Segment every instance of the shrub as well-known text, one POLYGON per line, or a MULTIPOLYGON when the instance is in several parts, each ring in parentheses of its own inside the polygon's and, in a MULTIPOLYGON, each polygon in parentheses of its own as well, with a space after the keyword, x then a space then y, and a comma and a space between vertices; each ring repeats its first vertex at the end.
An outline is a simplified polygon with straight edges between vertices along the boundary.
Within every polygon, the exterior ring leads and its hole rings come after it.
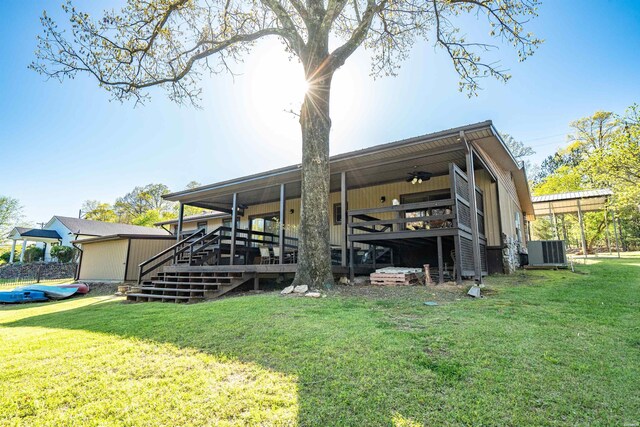
POLYGON ((28 247, 27 247, 24 252, 24 262, 31 262, 42 261, 44 253, 43 249, 33 245, 28 247))
POLYGON ((50 253, 53 258, 55 258, 60 262, 65 263, 69 262, 73 259, 74 255, 74 249, 70 247, 66 246, 57 245, 52 247, 50 253))

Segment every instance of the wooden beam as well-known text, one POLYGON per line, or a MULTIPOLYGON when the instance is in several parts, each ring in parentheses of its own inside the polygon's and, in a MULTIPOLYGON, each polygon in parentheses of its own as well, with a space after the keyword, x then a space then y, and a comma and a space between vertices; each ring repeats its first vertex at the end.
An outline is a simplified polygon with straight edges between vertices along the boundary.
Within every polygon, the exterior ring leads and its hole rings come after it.
POLYGON ((280 184, 280 195, 279 218, 280 223, 279 232, 279 264, 284 264, 284 260, 285 252, 284 254, 285 244, 285 200, 285 184, 280 184))
POLYGON ((346 172, 342 172, 340 176, 341 176, 341 218, 342 218, 340 227, 341 231, 341 266, 346 267, 347 265, 347 227, 348 223, 347 206, 347 191, 346 172))
POLYGON ((234 261, 236 249, 236 242, 237 220, 237 193, 233 193, 232 217, 231 243, 230 252, 230 262, 229 260, 230 265, 234 265, 234 261))
POLYGON ((397 240, 426 237, 449 236, 460 234, 461 230, 454 228, 444 228, 440 229, 432 229, 392 232, 385 232, 362 234, 352 234, 348 235, 349 242, 369 242, 377 240, 386 240, 399 239, 397 240))
POLYGON ((443 264, 443 256, 442 241, 442 237, 438 235, 437 240, 437 246, 438 268, 438 284, 440 284, 444 283, 443 264))
POLYGON ((460 236, 454 236, 454 247, 455 259, 454 266, 456 279, 456 283, 459 285, 462 284, 462 266, 460 256, 461 250, 460 236))

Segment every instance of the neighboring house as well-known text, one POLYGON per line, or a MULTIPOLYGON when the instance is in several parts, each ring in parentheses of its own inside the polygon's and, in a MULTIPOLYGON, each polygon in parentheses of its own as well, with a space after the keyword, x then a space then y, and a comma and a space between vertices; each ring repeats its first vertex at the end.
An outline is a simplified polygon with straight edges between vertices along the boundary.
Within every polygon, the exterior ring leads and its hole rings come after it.
MULTIPOLYGON (((330 234, 334 275, 365 273, 381 265, 420 267, 428 263, 438 280, 470 278, 481 280, 482 275, 493 272, 511 272, 519 263, 520 253, 526 250, 526 225, 534 214, 525 171, 513 157, 490 120, 479 123, 330 157, 330 234)), ((158 254, 149 267, 162 263, 162 274, 183 277, 178 282, 186 283, 206 274, 243 274, 234 283, 267 274, 295 274, 298 231, 300 216, 301 170, 299 164, 279 169, 169 194, 163 198, 185 205, 211 210, 219 213, 187 217, 158 224, 173 227, 178 237, 196 231, 193 237, 180 240, 171 249, 158 254)), ((144 262, 140 282, 150 282, 144 262)))
POLYGON ((10 259, 11 263, 15 262, 14 254, 17 241, 22 241, 22 251, 19 258, 20 263, 24 258, 24 250, 29 242, 35 243, 44 249, 44 262, 51 261, 50 250, 53 245, 74 246, 73 241, 78 242, 83 239, 121 234, 156 235, 166 235, 170 234, 165 230, 154 228, 125 224, 104 222, 61 216, 54 216, 41 228, 28 229, 30 228, 16 227, 10 233, 8 238, 12 240, 12 250, 10 259))

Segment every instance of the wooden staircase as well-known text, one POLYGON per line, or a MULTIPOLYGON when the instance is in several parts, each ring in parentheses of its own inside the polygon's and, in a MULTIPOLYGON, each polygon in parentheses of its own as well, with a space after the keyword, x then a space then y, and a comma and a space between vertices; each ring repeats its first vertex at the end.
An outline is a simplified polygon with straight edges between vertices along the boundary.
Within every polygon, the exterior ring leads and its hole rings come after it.
POLYGON ((139 286, 132 287, 131 291, 127 293, 127 300, 134 302, 145 302, 156 301, 178 303, 194 303, 217 298, 255 278, 255 274, 251 273, 216 271, 181 271, 173 266, 167 266, 149 280, 144 282, 139 286))

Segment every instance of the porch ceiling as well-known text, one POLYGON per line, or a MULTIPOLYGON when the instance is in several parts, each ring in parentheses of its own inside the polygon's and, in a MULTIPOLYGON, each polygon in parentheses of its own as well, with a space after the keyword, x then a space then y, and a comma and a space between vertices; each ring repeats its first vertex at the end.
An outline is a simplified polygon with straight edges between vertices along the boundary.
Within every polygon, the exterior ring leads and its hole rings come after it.
MULTIPOLYGON (((460 138, 460 131, 464 131, 469 140, 483 139, 493 136, 491 121, 377 146, 331 157, 330 164, 331 171, 330 188, 331 192, 340 190, 340 174, 346 171, 347 185, 349 189, 404 180, 411 171, 426 171, 438 175, 444 175, 448 173, 450 163, 454 163, 464 169, 465 159, 464 145, 460 138)), ((232 193, 238 193, 238 205, 252 205, 276 201, 280 198, 280 184, 286 184, 286 199, 299 198, 301 194, 301 175, 300 164, 288 167, 206 186, 195 189, 167 195, 165 199, 211 209, 231 209, 232 193)))

